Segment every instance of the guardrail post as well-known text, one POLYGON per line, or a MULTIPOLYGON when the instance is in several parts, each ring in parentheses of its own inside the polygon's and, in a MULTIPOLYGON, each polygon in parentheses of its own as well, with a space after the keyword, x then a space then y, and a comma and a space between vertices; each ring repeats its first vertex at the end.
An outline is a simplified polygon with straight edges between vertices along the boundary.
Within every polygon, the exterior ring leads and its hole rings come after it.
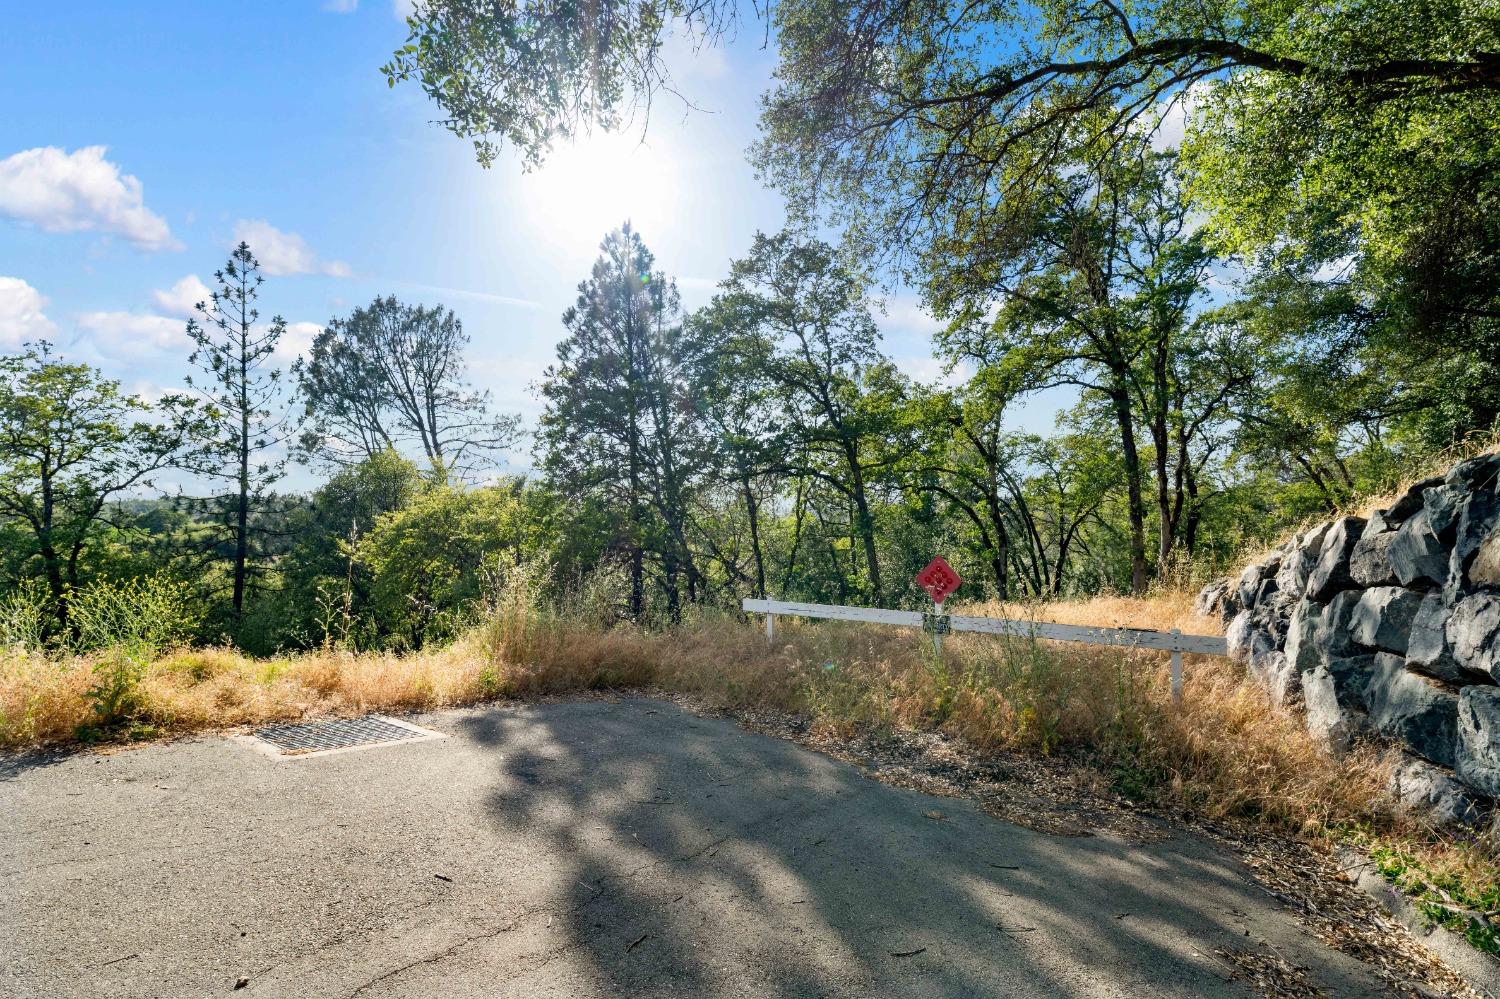
POLYGON ((771 613, 766 613, 765 626, 766 637, 768 644, 774 644, 774 627, 775 615, 771 613))
POLYGON ((941 602, 934 601, 931 617, 934 654, 937 659, 941 660, 942 654, 943 636, 946 632, 948 625, 948 618, 945 616, 941 602))
MULTIPOLYGON (((1171 654, 1171 692, 1174 705, 1180 705, 1182 698, 1182 653, 1179 645, 1174 645, 1171 654)), ((1180 638, 1181 634, 1180 630, 1173 628, 1170 633, 1176 644, 1180 638)))

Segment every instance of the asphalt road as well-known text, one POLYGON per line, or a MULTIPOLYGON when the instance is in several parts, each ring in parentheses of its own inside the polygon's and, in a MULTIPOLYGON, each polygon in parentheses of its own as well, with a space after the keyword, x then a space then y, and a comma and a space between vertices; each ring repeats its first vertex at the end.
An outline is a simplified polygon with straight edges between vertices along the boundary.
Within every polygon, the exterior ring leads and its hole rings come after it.
POLYGON ((116 753, 0 760, 0 996, 401 996, 1249 996, 1213 950, 1270 948, 1308 972, 1329 995, 1366 996, 1382 991, 1366 967, 1310 938, 1230 859, 1189 835, 1138 846, 1108 836, 1054 837, 1007 824, 955 799, 936 799, 867 779, 856 768, 724 721, 696 718, 667 703, 626 699, 436 713, 411 720, 447 734, 445 739, 277 761, 226 737, 209 737, 116 753))

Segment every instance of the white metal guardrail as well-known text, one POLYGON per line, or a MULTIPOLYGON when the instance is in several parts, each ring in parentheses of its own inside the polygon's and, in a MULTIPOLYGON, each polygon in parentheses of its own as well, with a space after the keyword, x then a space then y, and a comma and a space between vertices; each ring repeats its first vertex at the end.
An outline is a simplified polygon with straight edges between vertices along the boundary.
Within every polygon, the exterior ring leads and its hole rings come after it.
POLYGON ((1144 629, 1088 627, 1045 622, 842 606, 745 598, 742 605, 744 612, 765 614, 767 641, 774 641, 775 617, 786 616, 853 621, 922 628, 933 634, 936 649, 941 652, 941 635, 952 630, 1048 640, 1160 650, 1171 652, 1171 683, 1174 700, 1181 697, 1181 656, 1183 652, 1222 656, 1228 655, 1226 641, 1223 637, 1182 634, 1179 630, 1164 632, 1144 629))

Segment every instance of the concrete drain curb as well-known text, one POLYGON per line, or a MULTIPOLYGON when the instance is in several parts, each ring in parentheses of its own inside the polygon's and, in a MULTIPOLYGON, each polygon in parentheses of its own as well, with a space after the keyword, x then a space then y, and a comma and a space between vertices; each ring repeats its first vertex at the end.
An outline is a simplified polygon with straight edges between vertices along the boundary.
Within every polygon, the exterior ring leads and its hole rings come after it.
POLYGON ((342 719, 270 726, 259 729, 254 733, 234 736, 235 741, 277 760, 301 759, 446 738, 445 734, 422 728, 404 721, 379 715, 371 715, 355 719, 342 719))
POLYGON ((1429 923, 1414 903, 1380 876, 1373 861, 1366 855, 1344 847, 1338 853, 1340 866, 1344 869, 1344 876, 1377 902, 1385 911, 1405 925, 1415 938, 1439 957, 1444 964, 1464 979, 1481 995, 1500 999, 1500 961, 1470 945, 1462 935, 1429 923))

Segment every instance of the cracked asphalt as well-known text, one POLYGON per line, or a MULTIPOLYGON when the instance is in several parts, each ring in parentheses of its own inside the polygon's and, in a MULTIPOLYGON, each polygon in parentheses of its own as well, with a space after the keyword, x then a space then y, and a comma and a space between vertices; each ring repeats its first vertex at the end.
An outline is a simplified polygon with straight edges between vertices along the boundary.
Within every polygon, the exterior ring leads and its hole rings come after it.
POLYGON ((1383 991, 1369 968, 1311 938, 1228 856, 1185 832, 1142 845, 1104 835, 1060 838, 1007 824, 966 803, 880 784, 848 764, 661 702, 628 698, 438 712, 410 719, 449 738, 278 761, 220 735, 108 754, 0 758, 0 995, 11 997, 192 997, 225 994, 308 997, 527 996, 1248 996, 1217 948, 1274 953, 1299 966, 1330 996, 1369 996, 1383 991))

